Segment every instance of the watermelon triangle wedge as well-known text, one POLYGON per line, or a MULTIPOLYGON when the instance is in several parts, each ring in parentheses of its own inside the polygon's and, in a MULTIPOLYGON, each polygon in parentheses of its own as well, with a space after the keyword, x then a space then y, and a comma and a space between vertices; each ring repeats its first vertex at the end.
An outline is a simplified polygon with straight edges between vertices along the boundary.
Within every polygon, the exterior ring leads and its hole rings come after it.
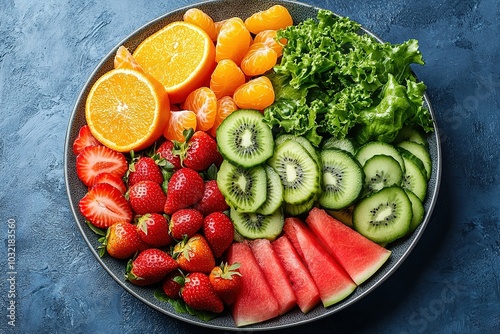
POLYGON ((318 208, 312 208, 305 220, 310 229, 322 243, 328 251, 343 267, 357 285, 361 284, 374 274, 390 257, 392 252, 363 236, 351 228, 329 215, 325 210, 318 208))
POLYGON ((339 302, 347 297, 355 290, 357 286, 339 263, 332 257, 306 225, 299 218, 286 218, 284 226, 285 235, 290 239, 293 245, 304 261, 319 291, 321 300, 324 306, 327 307, 339 302))
POLYGON ((247 243, 241 242, 232 244, 227 251, 227 259, 228 263, 240 263, 240 272, 242 276, 243 286, 232 307, 231 313, 237 327, 239 327, 261 322, 265 321, 278 316, 279 312, 278 303, 263 273, 254 256, 250 247, 247 243))

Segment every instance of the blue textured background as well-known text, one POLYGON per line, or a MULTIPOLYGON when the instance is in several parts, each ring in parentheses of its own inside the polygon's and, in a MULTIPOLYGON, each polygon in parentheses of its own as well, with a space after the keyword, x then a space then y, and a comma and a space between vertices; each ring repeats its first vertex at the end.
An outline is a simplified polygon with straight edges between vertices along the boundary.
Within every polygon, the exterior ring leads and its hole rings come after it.
MULTIPOLYGON (((69 208, 64 186, 63 153, 66 130, 73 105, 86 80, 101 59, 128 34, 159 15, 197 1, 123 1, 3 0, 0 9, 0 232, 3 241, 0 253, 0 333, 190 333, 199 332, 200 328, 168 317, 148 307, 123 290, 98 264, 80 235, 69 208), (9 220, 16 222, 16 328, 8 325, 7 237, 9 220)), ((385 40, 396 43, 411 38, 417 38, 427 64, 414 70, 427 85, 442 136, 443 176, 439 198, 431 221, 416 248, 397 272, 366 298, 347 309, 325 319, 277 333, 329 332, 342 333, 500 333, 500 170, 499 166, 500 102, 500 5, 497 0, 469 1, 457 0, 377 1, 306 1, 353 18, 385 40)))

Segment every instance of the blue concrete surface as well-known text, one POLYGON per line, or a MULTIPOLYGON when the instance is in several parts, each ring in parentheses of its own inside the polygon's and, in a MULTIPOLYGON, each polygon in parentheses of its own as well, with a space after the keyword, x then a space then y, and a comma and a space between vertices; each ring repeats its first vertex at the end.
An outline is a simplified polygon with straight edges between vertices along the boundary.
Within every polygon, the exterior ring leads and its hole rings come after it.
MULTIPOLYGON (((167 1, 79 1, 47 0, 41 1, 5 0, 0 8, 0 233, 2 240, 0 255, 0 333, 199 333, 200 328, 171 318, 145 305, 120 287, 100 266, 91 253, 78 230, 69 207, 64 185, 63 154, 66 129, 74 103, 87 78, 107 52, 134 30, 166 12, 196 2, 187 0, 167 1), (15 315, 15 327, 9 325, 9 316, 15 315)), ((427 64, 414 70, 427 85, 442 136, 443 176, 439 198, 431 221, 415 249, 396 273, 366 298, 345 310, 327 318, 298 327, 276 332, 291 333, 500 333, 500 155, 499 151, 500 117, 500 3, 496 0, 387 1, 311 0, 307 2, 353 18, 388 42, 401 42, 410 38, 418 39, 427 64)))

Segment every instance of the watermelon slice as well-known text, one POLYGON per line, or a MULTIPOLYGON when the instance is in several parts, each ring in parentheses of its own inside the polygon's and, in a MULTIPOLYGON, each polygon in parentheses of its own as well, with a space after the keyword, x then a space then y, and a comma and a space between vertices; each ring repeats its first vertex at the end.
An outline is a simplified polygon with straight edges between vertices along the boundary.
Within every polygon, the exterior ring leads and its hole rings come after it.
POLYGON ((320 296, 317 288, 311 275, 290 241, 285 234, 271 243, 275 252, 284 268, 287 273, 288 277, 297 299, 297 303, 300 309, 304 314, 307 313, 315 307, 320 301, 320 296))
POLYGON ((344 299, 352 293, 357 287, 351 278, 339 263, 338 264, 304 223, 299 218, 286 218, 284 228, 285 233, 304 260, 319 291, 321 300, 325 307, 330 306, 344 299))
POLYGON ((360 285, 370 277, 387 261, 392 252, 374 242, 366 238, 354 230, 334 218, 322 209, 314 208, 309 213, 306 222, 313 232, 326 248, 343 267, 351 277, 356 284, 360 285))
POLYGON ((278 316, 279 312, 278 302, 275 297, 269 285, 248 244, 243 243, 234 243, 228 248, 227 259, 228 263, 233 263, 237 262, 241 264, 239 269, 242 276, 243 286, 232 307, 231 313, 237 327, 239 327, 265 321, 278 316))
POLYGON ((251 249, 269 284, 278 302, 280 315, 284 314, 297 305, 297 300, 291 285, 287 277, 287 274, 274 251, 270 241, 267 239, 256 239, 249 242, 251 249))

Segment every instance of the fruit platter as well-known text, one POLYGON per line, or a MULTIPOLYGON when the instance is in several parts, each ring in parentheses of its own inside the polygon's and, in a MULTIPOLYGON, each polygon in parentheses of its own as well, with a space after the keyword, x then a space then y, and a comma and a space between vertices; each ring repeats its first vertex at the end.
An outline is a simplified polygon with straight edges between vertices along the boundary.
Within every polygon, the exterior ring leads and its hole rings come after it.
POLYGON ((290 1, 215 0, 178 9, 149 22, 119 43, 97 66, 80 93, 69 122, 65 147, 65 178, 70 205, 79 229, 95 258, 120 286, 149 306, 174 318, 209 328, 250 331, 291 327, 331 315, 362 299, 390 276, 412 251, 429 222, 438 193, 441 167, 440 143, 432 107, 425 92, 426 84, 417 78, 411 67, 426 64, 414 38, 400 44, 386 43, 356 22, 328 10, 290 1))

